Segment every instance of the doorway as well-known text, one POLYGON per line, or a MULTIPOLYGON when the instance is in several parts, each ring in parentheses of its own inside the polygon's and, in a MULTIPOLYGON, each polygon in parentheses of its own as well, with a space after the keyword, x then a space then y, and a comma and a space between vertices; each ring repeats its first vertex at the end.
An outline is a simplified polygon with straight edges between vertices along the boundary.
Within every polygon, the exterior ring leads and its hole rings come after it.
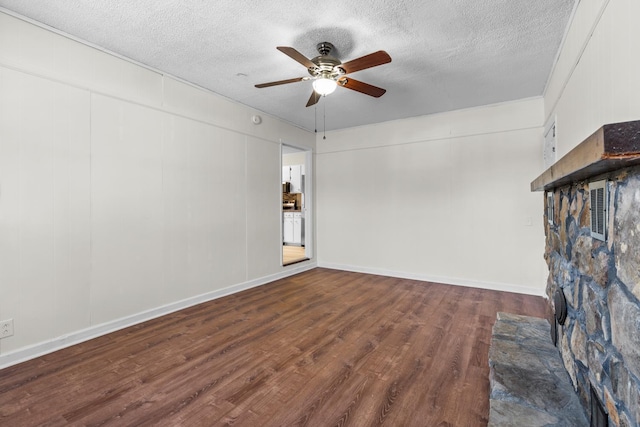
POLYGON ((311 176, 312 153, 310 149, 302 148, 287 144, 281 144, 282 191, 281 226, 282 260, 282 265, 286 266, 311 259, 312 235, 311 231, 313 222, 311 206, 312 199, 311 194, 312 189, 311 176))

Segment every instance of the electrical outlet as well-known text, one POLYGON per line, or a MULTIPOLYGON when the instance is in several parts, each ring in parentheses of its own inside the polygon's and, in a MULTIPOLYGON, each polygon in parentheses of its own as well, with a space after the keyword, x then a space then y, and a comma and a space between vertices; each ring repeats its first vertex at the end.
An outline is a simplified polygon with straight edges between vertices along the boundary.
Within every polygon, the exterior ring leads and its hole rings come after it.
POLYGON ((0 339, 12 336, 14 333, 13 323, 13 319, 10 319, 6 320, 0 321, 0 339))

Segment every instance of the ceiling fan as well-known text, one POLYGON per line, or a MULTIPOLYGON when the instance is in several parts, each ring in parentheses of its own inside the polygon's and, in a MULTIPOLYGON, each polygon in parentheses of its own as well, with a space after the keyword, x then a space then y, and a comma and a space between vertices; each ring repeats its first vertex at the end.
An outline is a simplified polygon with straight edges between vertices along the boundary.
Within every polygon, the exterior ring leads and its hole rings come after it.
POLYGON ((308 107, 317 103, 321 96, 325 96, 333 92, 337 86, 340 86, 366 94, 377 98, 383 95, 386 90, 354 79, 346 75, 359 71, 391 62, 391 58, 386 52, 381 50, 344 63, 329 54, 335 48, 330 42, 323 42, 316 45, 319 55, 309 59, 293 48, 281 46, 276 48, 306 67, 310 76, 301 77, 254 85, 257 89, 302 81, 313 80, 313 91, 306 105, 308 107))

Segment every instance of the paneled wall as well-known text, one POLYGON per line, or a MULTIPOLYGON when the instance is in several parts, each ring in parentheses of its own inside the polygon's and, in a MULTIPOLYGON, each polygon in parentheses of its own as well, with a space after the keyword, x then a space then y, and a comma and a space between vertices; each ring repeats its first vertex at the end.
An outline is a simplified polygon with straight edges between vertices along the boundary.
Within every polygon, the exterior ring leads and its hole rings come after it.
POLYGON ((637 53, 640 36, 640 27, 637 23, 637 18, 640 14, 640 3, 636 0, 581 0, 578 5, 556 65, 549 81, 545 94, 545 113, 548 123, 557 118, 557 158, 560 158, 604 124, 636 120, 640 117, 640 57, 637 53))
POLYGON ((543 258, 544 240, 540 208, 541 196, 530 192, 530 182, 542 165, 543 101, 539 98, 522 101, 384 123, 328 133, 326 140, 317 140, 317 224, 319 265, 455 284, 543 295, 545 282, 543 258))
POLYGON ((281 267, 280 208, 281 198, 280 140, 314 148, 316 136, 249 108, 0 12, 0 299, 0 319, 14 319, 14 336, 0 340, 0 366, 193 303, 268 281, 296 270, 281 267), (263 123, 256 127, 250 119, 253 114, 263 114, 263 123))

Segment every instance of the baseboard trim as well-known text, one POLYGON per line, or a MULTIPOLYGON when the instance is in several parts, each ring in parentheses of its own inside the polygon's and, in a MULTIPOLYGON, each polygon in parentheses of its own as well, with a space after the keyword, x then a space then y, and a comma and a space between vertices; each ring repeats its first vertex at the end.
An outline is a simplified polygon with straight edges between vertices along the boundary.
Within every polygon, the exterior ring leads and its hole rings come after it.
POLYGON ((78 344, 103 335, 190 307, 201 303, 206 302, 276 281, 317 267, 316 261, 312 261, 304 264, 297 264, 277 273, 192 297, 142 312, 93 326, 26 347, 21 348, 15 351, 0 355, 0 369, 4 368, 78 344))
POLYGON ((460 286, 507 292, 546 297, 544 289, 528 286, 521 286, 510 284, 495 282, 478 281, 459 278, 436 276, 412 273, 383 269, 370 268, 358 266, 330 263, 319 261, 317 267, 347 271, 401 278, 406 279, 460 286))

